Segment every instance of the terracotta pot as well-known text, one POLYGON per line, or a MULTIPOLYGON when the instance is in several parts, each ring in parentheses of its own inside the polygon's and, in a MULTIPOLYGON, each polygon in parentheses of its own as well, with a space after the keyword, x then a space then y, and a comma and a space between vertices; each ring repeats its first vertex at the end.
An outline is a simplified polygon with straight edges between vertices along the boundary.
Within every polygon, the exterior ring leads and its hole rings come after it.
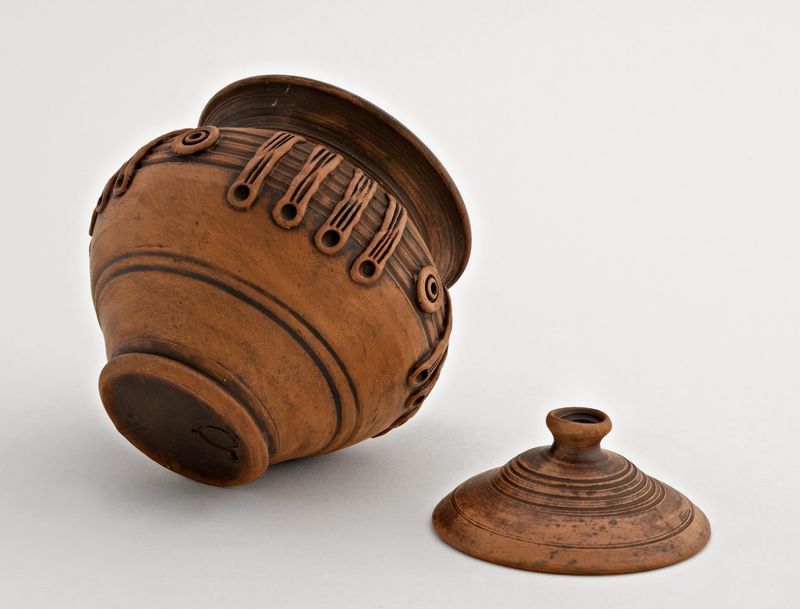
POLYGON ((117 429, 144 453, 168 468, 201 482, 229 486, 254 480, 272 463, 333 451, 388 431, 413 417, 436 382, 447 352, 452 318, 448 290, 465 268, 471 246, 468 218, 458 191, 434 155, 400 123, 364 100, 329 85, 296 77, 266 76, 237 81, 211 98, 196 128, 173 131, 146 144, 108 181, 92 217, 90 254, 93 297, 109 360, 100 377, 100 395, 117 429))

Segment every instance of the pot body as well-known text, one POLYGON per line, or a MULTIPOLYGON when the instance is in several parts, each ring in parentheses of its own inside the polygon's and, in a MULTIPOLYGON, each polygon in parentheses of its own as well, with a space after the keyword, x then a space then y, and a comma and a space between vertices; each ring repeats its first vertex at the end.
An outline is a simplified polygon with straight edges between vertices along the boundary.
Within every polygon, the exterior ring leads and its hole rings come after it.
POLYGON ((446 354, 451 324, 450 298, 410 204, 328 142, 285 130, 207 126, 173 132, 148 143, 109 180, 92 218, 90 257, 93 297, 109 360, 100 377, 101 398, 116 427, 137 447, 163 465, 192 478, 212 484, 237 484, 257 478, 272 463, 328 452, 383 433, 405 422, 417 411, 435 382, 446 354))

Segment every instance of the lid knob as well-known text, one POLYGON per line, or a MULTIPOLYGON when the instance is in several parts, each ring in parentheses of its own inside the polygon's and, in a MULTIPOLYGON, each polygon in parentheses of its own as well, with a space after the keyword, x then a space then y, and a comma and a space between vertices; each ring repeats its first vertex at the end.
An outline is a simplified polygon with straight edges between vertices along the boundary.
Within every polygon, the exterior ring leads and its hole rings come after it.
POLYGON ((600 444, 601 440, 610 432, 612 425, 610 418, 602 411, 590 408, 574 407, 566 407, 550 411, 546 418, 546 424, 555 439, 550 452, 556 457, 574 461, 580 461, 593 460, 601 455, 600 444))

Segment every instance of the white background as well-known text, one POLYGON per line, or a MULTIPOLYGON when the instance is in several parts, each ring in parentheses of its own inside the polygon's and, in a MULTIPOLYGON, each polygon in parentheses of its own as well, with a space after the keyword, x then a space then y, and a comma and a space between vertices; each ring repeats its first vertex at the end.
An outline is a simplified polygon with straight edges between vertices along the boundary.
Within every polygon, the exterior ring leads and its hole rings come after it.
POLYGON ((2 337, 0 341, 0 605, 7 607, 671 607, 787 607, 796 601, 799 478, 796 443, 800 437, 800 276, 800 5, 795 2, 377 2, 290 1, 12 3, 2 0, 0 20, 2 213, 0 247, 2 337), (420 414, 401 430, 332 455, 276 466, 256 483, 233 489, 210 488, 174 475, 145 458, 116 433, 98 401, 96 379, 105 359, 88 289, 89 215, 108 176, 143 143, 163 132, 194 125, 206 99, 233 79, 269 73, 299 74, 337 84, 374 102, 407 124, 439 156, 461 190, 471 216, 475 243, 468 271, 452 291, 456 323, 444 375, 420 414), (680 565, 651 573, 597 578, 544 575, 497 567, 462 555, 437 540, 429 521, 435 503, 463 479, 549 440, 543 420, 548 409, 567 404, 606 409, 616 426, 604 443, 695 500, 712 521, 712 541, 700 555, 680 565))

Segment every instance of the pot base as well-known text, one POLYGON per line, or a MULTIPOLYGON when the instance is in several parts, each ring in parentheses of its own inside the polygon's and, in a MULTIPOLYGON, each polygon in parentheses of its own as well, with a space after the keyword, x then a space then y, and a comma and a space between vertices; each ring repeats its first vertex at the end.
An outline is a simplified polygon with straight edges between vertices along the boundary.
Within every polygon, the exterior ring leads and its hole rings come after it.
POLYGON ((116 427, 134 446, 165 467, 195 480, 214 485, 227 486, 249 482, 262 475, 269 465, 268 447, 263 434, 244 406, 216 382, 195 369, 171 359, 151 354, 131 353, 112 358, 100 374, 100 394, 106 410, 116 427))

